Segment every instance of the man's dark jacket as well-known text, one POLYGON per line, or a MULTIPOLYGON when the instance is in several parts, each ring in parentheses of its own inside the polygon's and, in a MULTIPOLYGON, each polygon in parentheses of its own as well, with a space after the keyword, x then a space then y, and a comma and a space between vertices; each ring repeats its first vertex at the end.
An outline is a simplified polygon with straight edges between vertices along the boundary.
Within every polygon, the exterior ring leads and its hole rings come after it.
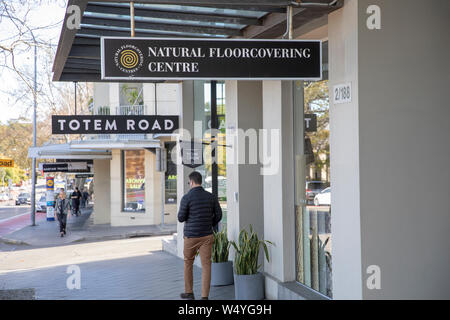
POLYGON ((202 186, 192 188, 183 198, 182 198, 178 215, 179 222, 185 222, 184 229, 184 236, 190 238, 201 237, 209 235, 213 233, 213 229, 219 222, 222 218, 222 211, 218 199, 209 192, 205 191, 202 186))

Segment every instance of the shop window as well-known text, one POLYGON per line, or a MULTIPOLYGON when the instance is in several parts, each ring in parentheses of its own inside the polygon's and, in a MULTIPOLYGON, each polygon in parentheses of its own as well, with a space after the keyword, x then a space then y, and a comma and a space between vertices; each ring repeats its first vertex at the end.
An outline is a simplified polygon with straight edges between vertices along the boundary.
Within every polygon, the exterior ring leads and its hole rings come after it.
MULTIPOLYGON (((201 123, 203 148, 204 154, 204 165, 195 169, 203 175, 203 187, 209 192, 213 193, 213 169, 212 146, 213 145, 211 127, 212 104, 211 97, 211 82, 207 81, 194 81, 194 121, 201 123)), ((219 132, 217 134, 217 144, 215 150, 216 155, 217 171, 216 177, 218 187, 217 194, 222 210, 223 216, 220 225, 222 227, 227 225, 227 201, 226 184, 227 180, 226 165, 226 133, 225 118, 226 110, 225 83, 218 81, 215 86, 217 120, 219 132)))
POLYGON ((305 144, 305 166, 304 171, 299 170, 296 183, 298 189, 302 183, 304 187, 297 196, 301 198, 297 200, 296 215, 296 261, 297 281, 327 296, 332 297, 332 282, 331 219, 331 194, 329 170, 330 157, 329 140, 329 105, 328 80, 314 82, 306 82, 301 85, 305 114, 315 114, 317 121, 317 130, 311 131, 306 130, 304 134, 305 144))
POLYGON ((137 212, 141 211, 145 211, 145 150, 127 150, 122 152, 123 174, 123 211, 137 212))
POLYGON ((177 200, 177 168, 176 164, 172 160, 172 152, 176 152, 175 145, 177 144, 174 142, 165 143, 165 147, 167 151, 167 169, 165 173, 165 204, 176 204, 177 200))

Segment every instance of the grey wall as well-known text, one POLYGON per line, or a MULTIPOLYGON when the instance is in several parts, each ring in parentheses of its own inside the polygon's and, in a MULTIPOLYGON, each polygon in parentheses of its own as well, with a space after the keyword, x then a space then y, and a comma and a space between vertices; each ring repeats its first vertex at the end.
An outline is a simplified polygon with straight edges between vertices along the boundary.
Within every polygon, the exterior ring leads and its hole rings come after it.
MULTIPOLYGON (((264 234, 263 178, 260 174, 261 164, 238 163, 238 158, 244 154, 248 160, 250 149, 248 138, 240 137, 241 139, 232 135, 227 135, 227 143, 230 147, 226 149, 227 155, 227 215, 228 232, 230 239, 237 240, 240 231, 244 228, 248 230, 250 224, 262 239, 264 234), (235 196, 236 192, 238 196, 236 200, 235 196)), ((250 129, 255 129, 257 133, 262 127, 262 85, 261 81, 226 81, 226 128, 231 132, 241 128, 244 132, 250 129)), ((259 263, 263 262, 262 255, 259 263)))
POLYGON ((448 35, 450 28, 450 2, 446 0, 425 1, 421 0, 358 0, 359 32, 358 37, 359 53, 359 135, 362 267, 364 276, 367 265, 378 265, 381 269, 381 290, 368 290, 363 281, 363 299, 431 298, 450 298, 450 211, 449 207, 450 185, 450 104, 448 94, 450 79, 450 39, 448 35), (374 3, 381 7, 381 30, 369 30, 366 26, 366 8, 374 3))
POLYGON ((358 63, 358 4, 357 0, 347 0, 343 8, 329 15, 328 37, 329 41, 329 76, 330 96, 334 85, 345 83, 352 83, 352 102, 343 104, 333 104, 333 99, 330 99, 330 174, 332 191, 331 195, 332 211, 331 219, 332 239, 332 271, 333 299, 362 299, 361 237, 360 206, 359 146, 358 63))

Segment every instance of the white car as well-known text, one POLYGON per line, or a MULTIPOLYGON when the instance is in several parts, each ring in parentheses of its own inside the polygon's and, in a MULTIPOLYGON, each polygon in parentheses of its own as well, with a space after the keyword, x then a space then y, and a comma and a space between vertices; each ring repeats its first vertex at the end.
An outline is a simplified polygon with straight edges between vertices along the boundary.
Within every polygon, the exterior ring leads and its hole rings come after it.
POLYGON ((331 204, 331 188, 329 187, 323 190, 315 196, 314 201, 314 205, 317 206, 325 205, 330 206, 331 204))
POLYGON ((0 201, 8 201, 10 197, 5 193, 1 193, 0 196, 0 201))
POLYGON ((45 195, 41 195, 38 202, 36 204, 36 211, 39 212, 46 212, 47 204, 46 197, 45 195))

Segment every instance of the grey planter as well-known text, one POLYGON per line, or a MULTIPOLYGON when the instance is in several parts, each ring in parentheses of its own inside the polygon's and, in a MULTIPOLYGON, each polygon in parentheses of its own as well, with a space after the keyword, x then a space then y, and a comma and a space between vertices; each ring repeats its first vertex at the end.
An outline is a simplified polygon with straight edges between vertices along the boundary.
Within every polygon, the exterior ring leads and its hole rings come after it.
POLYGON ((212 263, 211 268, 211 285, 214 286, 221 286, 232 285, 234 281, 233 274, 233 263, 232 261, 228 261, 226 262, 216 263, 212 263))
POLYGON ((235 300, 263 300, 265 295, 264 290, 264 276, 260 273, 252 275, 240 275, 234 274, 235 292, 235 300))

